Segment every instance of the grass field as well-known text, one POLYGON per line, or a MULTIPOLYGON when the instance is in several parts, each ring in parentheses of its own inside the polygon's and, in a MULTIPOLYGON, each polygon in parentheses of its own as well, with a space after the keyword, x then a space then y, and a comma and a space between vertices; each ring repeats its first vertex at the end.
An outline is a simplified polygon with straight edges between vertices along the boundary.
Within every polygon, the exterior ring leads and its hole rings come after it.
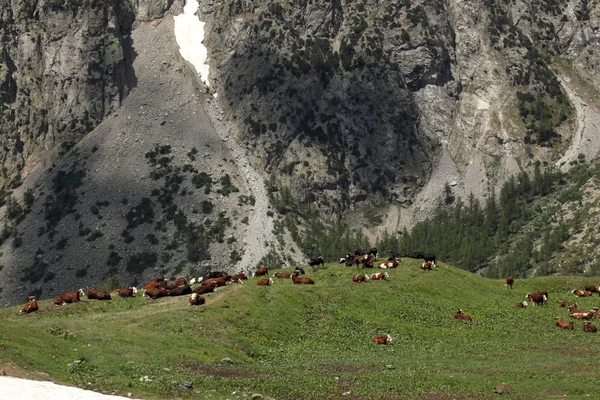
POLYGON ((248 398, 255 393, 277 399, 480 399, 499 397, 493 391, 502 382, 513 387, 510 399, 596 398, 600 380, 597 357, 600 352, 600 334, 584 333, 582 321, 575 321, 575 331, 563 331, 554 325, 556 315, 568 320, 568 310, 559 307, 558 300, 576 300, 583 310, 600 304, 599 296, 577 300, 569 291, 590 284, 600 284, 600 278, 578 277, 547 277, 515 281, 513 290, 503 288, 503 281, 486 279, 441 263, 431 272, 419 270, 417 260, 404 259, 397 270, 388 270, 391 279, 357 284, 350 281, 355 268, 332 264, 306 274, 316 280, 315 286, 293 285, 291 280, 275 280, 273 287, 258 287, 253 278, 242 285, 231 285, 208 295, 205 306, 189 307, 188 296, 150 300, 141 297, 101 302, 84 299, 80 303, 56 307, 49 301, 40 301, 40 311, 29 315, 19 314, 20 306, 0 310, 0 360, 28 371, 45 371, 54 381, 107 392, 132 393, 133 397, 152 399, 225 399, 248 398), (526 293, 544 289, 549 290, 549 305, 519 309, 514 306, 526 293), (374 345, 371 336, 388 334, 394 339, 391 345, 374 345), (461 322, 452 317, 458 307, 474 318, 472 322, 461 322), (192 382, 192 389, 185 389, 185 382, 192 382))

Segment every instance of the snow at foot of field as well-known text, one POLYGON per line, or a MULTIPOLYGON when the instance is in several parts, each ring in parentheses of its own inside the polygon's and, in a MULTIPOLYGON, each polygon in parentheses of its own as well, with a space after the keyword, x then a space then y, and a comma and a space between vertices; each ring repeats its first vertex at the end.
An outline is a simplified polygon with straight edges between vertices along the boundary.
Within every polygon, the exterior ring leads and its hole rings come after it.
POLYGON ((5 376, 0 376, 0 398, 5 399, 33 399, 56 400, 110 400, 131 399, 130 397, 126 397, 111 395, 107 395, 74 387, 58 385, 52 382, 23 379, 5 376))

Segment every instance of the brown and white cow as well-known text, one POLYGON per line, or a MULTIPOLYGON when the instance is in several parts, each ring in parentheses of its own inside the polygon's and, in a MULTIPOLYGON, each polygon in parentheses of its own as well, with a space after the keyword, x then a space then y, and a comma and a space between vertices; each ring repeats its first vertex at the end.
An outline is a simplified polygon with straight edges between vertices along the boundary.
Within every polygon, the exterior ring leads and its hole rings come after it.
POLYGON ((571 318, 580 319, 591 320, 594 315, 594 310, 588 311, 576 309, 573 307, 568 307, 571 318))
POLYGON ((273 279, 271 278, 262 278, 257 280, 257 285, 260 286, 269 286, 273 284, 273 279))
POLYGON ((205 300, 206 301, 204 297, 196 293, 192 293, 189 300, 189 304, 190 306, 199 305, 205 304, 205 300))
POLYGON ((517 302, 515 305, 515 307, 520 308, 524 308, 528 306, 528 305, 527 301, 523 300, 525 301, 517 302))
POLYGON ((472 321, 472 319, 470 316, 466 315, 462 309, 460 309, 454 314, 454 318, 460 320, 468 321, 472 321))
POLYGON ((269 269, 268 267, 263 265, 259 268, 253 273, 253 277, 268 275, 269 269))
POLYGON ((28 302, 23 308, 20 312, 27 313, 38 311, 39 308, 37 303, 36 300, 35 296, 28 296, 29 301, 28 302))
POLYGON ((223 286, 230 285, 231 283, 231 276, 227 275, 227 274, 217 278, 210 278, 202 282, 202 285, 212 285, 214 281, 215 282, 217 287, 221 287, 223 286))
POLYGON ((535 305, 545 305, 548 299, 547 292, 545 291, 538 291, 540 292, 529 293, 524 297, 535 305))
POLYGON ((287 279, 291 278, 292 275, 294 275, 298 276, 298 274, 295 270, 294 272, 287 273, 281 272, 275 272, 273 275, 274 277, 282 279, 287 279))
POLYGON ((143 294, 146 297, 150 299, 155 299, 163 297, 168 296, 169 291, 166 289, 162 287, 155 287, 157 288, 144 289, 143 294))
POLYGON ((167 286, 168 282, 169 281, 162 276, 158 276, 160 277, 154 277, 143 286, 143 289, 148 289, 155 288, 161 286, 167 286))
POLYGON ((389 334, 385 336, 379 336, 377 335, 372 337, 371 341, 374 343, 379 344, 388 344, 392 342, 392 339, 390 335, 389 334))
POLYGON ((373 259, 373 255, 369 253, 370 254, 359 255, 355 256, 354 259, 354 265, 358 266, 363 265, 364 268, 373 268, 374 266, 373 259))
POLYGON ((294 273, 291 277, 293 284, 310 284, 314 285, 315 283, 313 279, 307 277, 305 278, 297 277, 294 273))
POLYGON ((114 292, 112 293, 117 292, 120 297, 125 297, 123 298, 130 297, 134 297, 137 293, 137 288, 133 287, 128 287, 130 288, 119 288, 112 291, 114 292))
POLYGON ((506 278, 505 282, 504 287, 508 289, 508 288, 512 289, 514 281, 514 277, 510 276, 511 277, 506 278))
POLYGON ((568 322, 564 320, 559 317, 556 317, 555 320, 556 326, 557 326, 563 329, 569 329, 573 330, 573 324, 572 322, 568 322))
POLYGON ((427 262, 425 262, 420 265, 420 269, 427 270, 433 270, 433 269, 435 265, 433 262, 429 261, 427 262))
POLYGON ((366 283, 369 279, 368 275, 356 274, 352 276, 352 282, 359 283, 366 283))
POLYGON ((161 287, 166 287, 168 283, 167 279, 160 281, 151 281, 147 283, 143 286, 143 289, 151 289, 161 287))
POLYGON ((82 288, 78 290, 64 293, 57 296, 53 299, 53 303, 56 305, 60 305, 67 304, 75 302, 79 302, 81 297, 85 295, 82 288))
POLYGON ((577 297, 588 297, 592 296, 592 292, 588 291, 583 291, 576 289, 574 289, 570 292, 572 293, 577 297))
POLYGON ((382 273, 375 273, 371 274, 370 279, 373 280, 384 280, 389 278, 389 274, 386 272, 382 273))
POLYGON ((586 321, 584 323, 583 329, 585 332, 589 332, 593 333, 597 332, 597 327, 591 324, 590 322, 586 321))
POLYGON ((397 268, 400 263, 401 262, 399 258, 395 258, 395 259, 379 263, 378 266, 379 269, 384 269, 397 268))
POLYGON ((242 271, 240 271, 240 272, 232 276, 232 281, 239 283, 241 283, 242 280, 248 280, 248 278, 246 274, 242 271))
POLYGON ((563 301, 559 301, 559 306, 564 308, 567 307, 571 307, 576 308, 578 307, 577 303, 571 301, 567 301, 561 300, 563 301))

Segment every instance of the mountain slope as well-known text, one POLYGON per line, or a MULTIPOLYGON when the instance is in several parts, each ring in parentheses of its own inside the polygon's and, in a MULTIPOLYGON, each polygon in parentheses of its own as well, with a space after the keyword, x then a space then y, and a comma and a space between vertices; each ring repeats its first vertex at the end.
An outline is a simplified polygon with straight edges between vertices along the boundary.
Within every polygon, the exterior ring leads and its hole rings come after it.
POLYGON ((13 237, 5 243, 4 265, 19 265, 22 269, 6 268, 1 270, 4 302, 18 302, 23 291, 47 298, 73 287, 98 285, 110 278, 120 280, 127 285, 135 285, 157 274, 177 274, 198 275, 207 270, 232 270, 236 263, 251 269, 269 250, 265 243, 276 245, 267 211, 268 203, 261 175, 246 160, 241 148, 227 140, 225 127, 219 136, 213 126, 221 118, 192 71, 177 55, 177 47, 174 43, 172 17, 158 22, 141 24, 132 35, 136 84, 118 112, 109 117, 50 168, 50 173, 37 181, 31 189, 35 199, 30 210, 14 228, 13 237))
POLYGON ((293 240, 310 231, 311 222, 345 222, 360 229, 373 244, 386 231, 395 232, 429 216, 447 190, 455 197, 482 199, 516 173, 539 164, 548 168, 597 161, 600 149, 597 145, 599 3, 576 0, 565 2, 438 1, 366 2, 310 1, 200 2, 198 18, 206 23, 204 32, 210 70, 208 89, 179 54, 173 36, 173 16, 181 13, 184 1, 151 0, 110 2, 6 2, 1 5, 3 54, 0 69, 0 131, 4 224, 0 262, 0 297, 5 304, 13 304, 28 293, 49 297, 72 286, 98 285, 107 280, 133 284, 157 273, 198 275, 209 269, 251 269, 257 264, 294 264, 320 250, 318 245, 299 249, 293 240), (266 200, 277 195, 286 198, 285 210, 266 200))

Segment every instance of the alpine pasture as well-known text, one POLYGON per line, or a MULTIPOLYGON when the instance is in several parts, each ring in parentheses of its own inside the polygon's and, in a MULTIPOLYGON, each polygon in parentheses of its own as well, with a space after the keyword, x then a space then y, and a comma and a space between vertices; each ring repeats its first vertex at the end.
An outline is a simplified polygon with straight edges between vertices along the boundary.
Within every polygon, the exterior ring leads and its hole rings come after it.
POLYGON ((28 314, 19 312, 29 295, 23 292, 23 305, 0 310, 0 363, 28 371, 44 372, 54 381, 95 390, 148 399, 225 399, 248 398, 255 394, 274 399, 473 399, 498 398, 494 391, 502 382, 512 388, 510 399, 589 398, 600 388, 600 376, 597 372, 600 334, 584 332, 582 320, 573 320, 558 301, 575 300, 582 310, 600 306, 600 296, 574 298, 571 290, 600 282, 600 278, 579 276, 516 279, 512 289, 505 289, 503 280, 492 280, 440 263, 431 271, 419 269, 420 261, 405 258, 396 269, 388 269, 389 279, 362 283, 352 283, 352 274, 382 272, 376 268, 361 271, 341 264, 325 264, 325 268, 304 267, 316 285, 294 285, 291 279, 277 279, 269 286, 257 286, 255 277, 205 295, 206 304, 190 307, 187 296, 146 299, 139 292, 136 298, 121 298, 100 302, 84 298, 78 303, 55 307, 51 300, 38 301, 39 311, 28 314), (514 307, 529 292, 548 290, 548 304, 543 306, 514 307), (555 325, 556 316, 574 322, 575 330, 562 330, 555 325), (382 346, 370 340, 374 335, 390 335, 392 342, 382 346), (463 322, 452 317, 460 308, 474 320, 463 322))

